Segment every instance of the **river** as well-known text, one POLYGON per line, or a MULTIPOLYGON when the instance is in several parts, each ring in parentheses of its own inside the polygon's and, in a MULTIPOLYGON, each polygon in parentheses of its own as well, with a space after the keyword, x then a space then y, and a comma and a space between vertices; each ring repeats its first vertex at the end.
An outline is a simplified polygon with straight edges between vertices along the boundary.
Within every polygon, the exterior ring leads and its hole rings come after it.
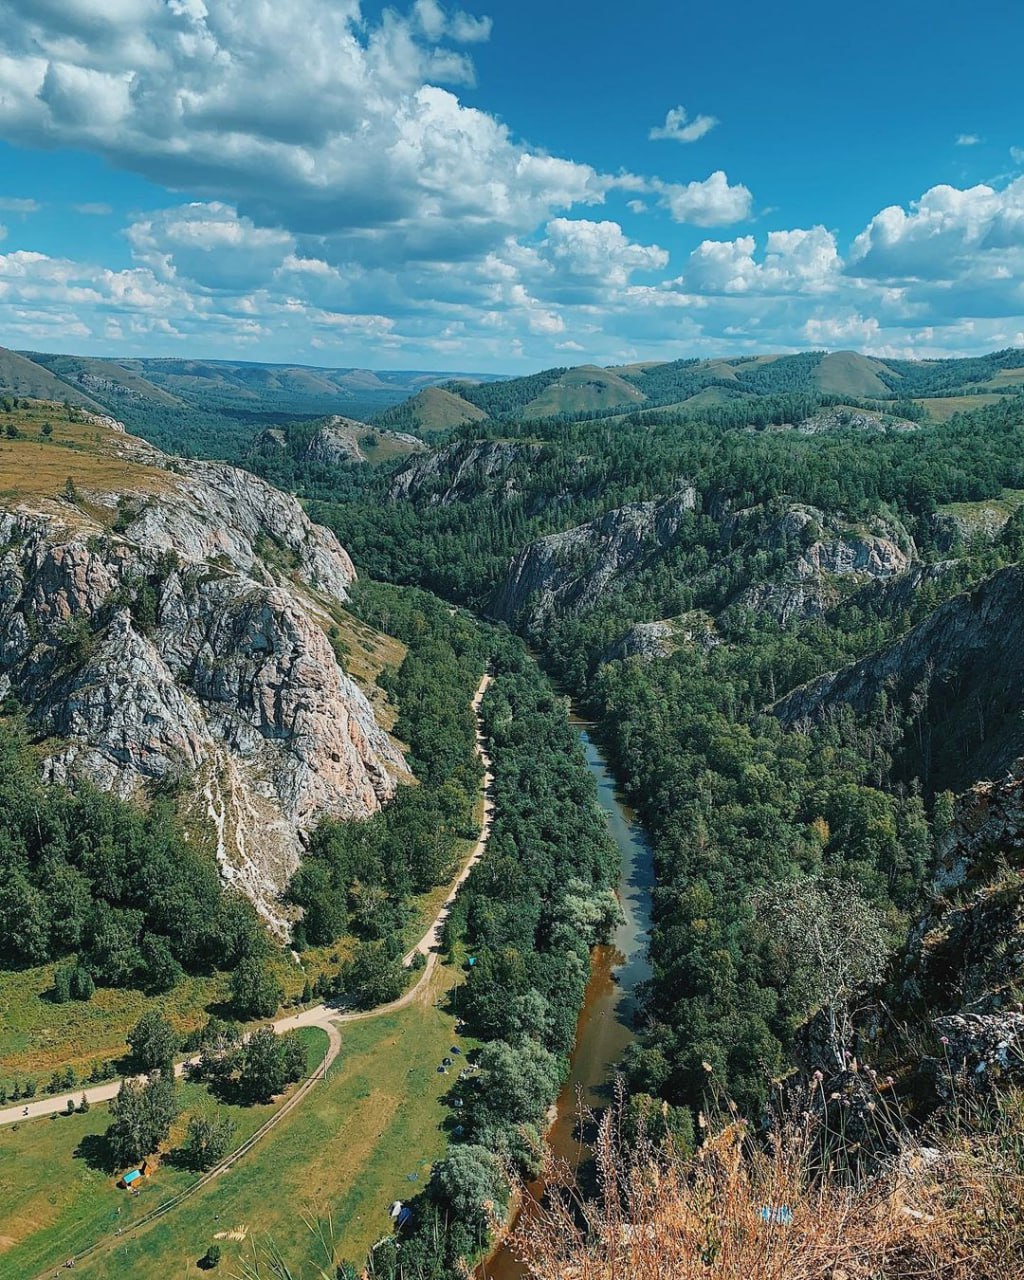
MULTIPOLYGON (((651 894, 655 882, 652 851, 631 810, 619 797, 612 774, 584 722, 574 719, 610 832, 620 852, 622 865, 618 894, 624 915, 611 943, 594 949, 590 978, 579 1017, 569 1076, 557 1100, 557 1117, 545 1137, 556 1154, 574 1164, 588 1155, 578 1133, 577 1119, 580 1097, 585 1107, 598 1108, 609 1102, 617 1066, 626 1047, 634 1038, 633 1022, 637 985, 651 976, 647 955, 651 918, 651 894)), ((526 1272, 508 1247, 502 1244, 491 1259, 478 1269, 477 1280, 519 1280, 526 1272)), ((543 1194, 542 1184, 532 1184, 529 1190, 534 1199, 543 1194)))

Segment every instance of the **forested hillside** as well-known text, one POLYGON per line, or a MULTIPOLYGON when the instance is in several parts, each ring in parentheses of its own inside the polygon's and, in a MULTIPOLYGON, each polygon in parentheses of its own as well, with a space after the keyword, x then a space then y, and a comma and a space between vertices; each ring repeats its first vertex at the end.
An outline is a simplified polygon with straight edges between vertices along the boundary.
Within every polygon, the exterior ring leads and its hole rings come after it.
MULTIPOLYGON (((950 957, 921 923, 938 914, 952 932, 966 928, 959 908, 935 907, 936 886, 998 882, 999 904, 1019 901, 1007 824, 966 868, 954 842, 974 830, 962 792, 1003 775, 1024 749, 1021 562, 1024 557, 1024 400, 1012 382, 1018 353, 1004 353, 953 371, 819 354, 620 369, 613 380, 556 369, 530 380, 439 390, 473 408, 436 443, 339 417, 269 427, 245 450, 245 466, 292 489, 350 551, 363 578, 326 633, 337 659, 362 661, 360 625, 396 645, 394 667, 366 674, 399 713, 391 728, 416 779, 365 822, 320 821, 286 890, 292 943, 309 966, 306 998, 328 995, 368 1010, 399 997, 408 979, 401 963, 420 904, 451 877, 477 827, 479 771, 469 701, 486 665, 494 676, 481 716, 495 766, 491 839, 446 922, 445 950, 466 968, 457 1009, 479 1047, 477 1083, 452 1085, 452 1145, 414 1201, 412 1225, 374 1256, 379 1275, 451 1276, 484 1245, 492 1224, 479 1203, 504 1204, 507 1167, 532 1176, 545 1116, 564 1078, 592 948, 614 924, 615 859, 558 686, 577 700, 650 837, 656 866, 649 980, 642 988, 636 1038, 621 1064, 638 1113, 689 1143, 710 1082, 750 1117, 815 1069, 845 1097, 851 1061, 867 1055, 899 1079, 916 1124, 936 1108, 936 1018, 975 1016, 950 957), (622 393, 616 380, 666 398, 660 407, 558 413, 520 422, 516 415, 566 389, 589 398, 622 393), (930 416, 927 399, 956 401, 945 422, 930 416), (681 386, 702 400, 672 403, 681 386)), ((125 871, 111 890, 69 834, 16 825, 3 919, 7 947, 62 966, 61 992, 113 981, 103 957, 130 952, 126 986, 174 985, 197 967, 246 962, 271 1006, 281 996, 262 945, 173 937, 157 909, 167 895, 160 877, 177 837, 159 803, 145 817, 99 806, 155 880, 148 897, 125 871), (53 883, 53 855, 68 864, 53 883)), ((1024 968, 1012 947, 987 951, 971 932, 969 985, 997 1010, 1024 986, 1024 968)), ((46 806, 80 806, 93 849, 96 799, 47 791, 46 806)), ((202 898, 219 921, 233 900, 201 879, 202 898)), ((261 552, 286 576, 296 568, 266 541, 261 552)))
MULTIPOLYGON (((784 886, 793 904, 845 898, 877 938, 876 978, 926 897, 947 786, 966 786, 993 766, 995 738, 1024 706, 1018 680, 1005 713, 979 720, 975 702, 990 698, 1002 643, 1016 644, 1016 622, 975 633, 968 666, 946 645, 946 666, 914 638, 939 607, 1021 557, 1024 522, 1008 495, 1024 489, 1024 410, 1019 397, 935 424, 837 416, 833 398, 801 391, 682 414, 460 428, 461 442, 369 482, 365 497, 334 505, 318 486, 313 512, 336 529, 374 576, 423 585, 520 628, 558 679, 585 701, 655 842, 659 882, 645 1033, 629 1064, 634 1084, 678 1104, 699 1105, 708 1062, 743 1107, 760 1106, 772 1077, 785 1072, 802 1025, 816 1005, 798 958, 765 923, 760 897, 784 886), (893 679, 890 665, 860 681, 861 694, 802 720, 772 710, 793 690, 903 638, 907 679, 893 679), (958 769, 924 767, 921 745, 930 735, 938 762, 943 741, 961 742, 958 769), (972 520, 997 502, 1006 516, 972 520), (660 642, 651 649, 642 628, 656 626, 660 642), (958 681, 956 700, 940 691, 958 681), (812 420, 815 430, 785 429, 812 420)), ((814 362, 797 357, 736 371, 775 393, 814 362)))

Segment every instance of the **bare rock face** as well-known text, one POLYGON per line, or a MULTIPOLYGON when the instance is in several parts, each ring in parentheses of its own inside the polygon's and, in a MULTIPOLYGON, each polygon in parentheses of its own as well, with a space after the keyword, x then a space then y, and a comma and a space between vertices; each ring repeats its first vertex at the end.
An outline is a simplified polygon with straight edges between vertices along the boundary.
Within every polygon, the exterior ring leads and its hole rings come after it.
POLYGON ((646 661, 670 656, 677 646, 674 626, 670 621, 665 620, 634 624, 604 656, 605 662, 617 659, 640 658, 646 661))
POLYGON ((412 460, 395 474, 388 493, 389 501, 425 500, 430 505, 448 506, 486 492, 493 492, 502 497, 514 496, 516 489, 513 473, 516 467, 533 465, 542 453, 541 445, 499 442, 456 443, 412 460))
POLYGON ((796 620, 822 616, 853 589, 871 582, 887 582, 908 573, 913 563, 914 547, 908 533, 894 522, 879 522, 871 529, 860 528, 812 507, 794 504, 781 516, 768 521, 762 509, 736 513, 726 521, 722 531, 727 540, 743 529, 749 536, 751 524, 761 525, 756 534, 758 545, 769 551, 788 551, 791 557, 779 579, 752 584, 731 603, 735 606, 769 614, 784 625, 796 620))
POLYGON ((989 777, 1006 769, 1022 749, 1020 712, 1024 707, 1024 568, 1017 565, 998 572, 971 591, 949 600, 897 642, 837 672, 831 673, 793 691, 772 708, 786 726, 798 727, 823 720, 844 703, 863 713, 883 691, 905 702, 912 690, 921 689, 928 700, 932 723, 962 741, 962 757, 984 750, 980 762, 989 777))
POLYGON ((275 566, 298 576, 305 585, 340 601, 347 599, 347 589, 356 576, 349 556, 329 531, 310 522, 295 498, 237 468, 214 462, 175 461, 175 471, 186 479, 172 498, 144 502, 125 529, 125 537, 151 550, 172 552, 197 563, 223 563, 268 582, 274 580, 275 566))
POLYGON ((978 543, 991 543, 996 541, 1011 519, 1013 509, 1005 503, 996 501, 988 502, 980 501, 975 503, 961 504, 936 513, 930 518, 937 546, 944 552, 949 552, 978 543))
POLYGON ((374 443, 387 442, 407 453, 419 453, 426 450, 426 445, 416 437, 405 433, 384 430, 340 415, 333 415, 310 429, 298 428, 288 431, 278 428, 269 428, 261 432, 253 441, 249 452, 251 456, 291 453, 297 460, 328 467, 350 464, 366 464, 369 460, 364 450, 372 437, 374 443))
POLYGON ((873 432, 892 432, 903 433, 918 430, 917 424, 909 420, 867 410, 861 410, 846 406, 838 406, 822 409, 797 424, 795 429, 803 434, 821 434, 842 431, 873 432))
POLYGON ((891 988, 900 1016, 931 1021, 936 1045, 922 1066, 941 1096, 949 1097, 967 1084, 982 1089, 1024 1079, 1024 1018, 1018 996, 1024 977, 1024 760, 1019 760, 1009 775, 996 782, 979 783, 956 799, 948 827, 940 839, 930 902, 911 929, 891 988))
POLYGON ((957 799, 952 824, 938 844, 934 887, 940 893, 945 894, 988 882, 1000 863, 1024 869, 1024 760, 1017 760, 1007 776, 998 781, 979 783, 957 799))
POLYGON ((539 625, 547 616, 571 614, 594 605, 607 587, 621 580, 672 544, 684 518, 698 508, 698 496, 694 487, 686 485, 668 501, 639 503, 616 509, 588 523, 529 544, 513 559, 506 577, 489 601, 489 613, 508 622, 524 621, 531 626, 539 625))
POLYGON ((647 661, 668 657, 685 645, 708 654, 723 642, 713 617, 702 611, 694 610, 675 618, 635 624, 603 655, 603 662, 635 657, 647 661))
POLYGON ((324 815, 365 819, 390 797, 405 766, 362 692, 339 665, 326 634, 329 604, 344 601, 355 576, 350 559, 330 532, 310 522, 294 499, 246 473, 222 464, 173 461, 133 441, 136 458, 166 469, 166 484, 157 492, 119 494, 89 491, 80 503, 45 501, 0 511, 0 697, 14 695, 42 734, 52 736, 43 765, 45 776, 59 781, 80 775, 127 798, 152 781, 185 778, 193 806, 216 825, 224 874, 242 885, 269 919, 276 920, 274 900, 298 862, 303 836, 324 815))
POLYGON ((1006 1012, 992 1015, 966 1014, 937 1018, 933 1024, 943 1046, 943 1058, 936 1073, 941 1093, 950 1098, 956 1095, 958 1086, 965 1078, 975 1090, 981 1090, 1018 1084, 1024 1079, 1024 1014, 1017 1012, 1006 1012))

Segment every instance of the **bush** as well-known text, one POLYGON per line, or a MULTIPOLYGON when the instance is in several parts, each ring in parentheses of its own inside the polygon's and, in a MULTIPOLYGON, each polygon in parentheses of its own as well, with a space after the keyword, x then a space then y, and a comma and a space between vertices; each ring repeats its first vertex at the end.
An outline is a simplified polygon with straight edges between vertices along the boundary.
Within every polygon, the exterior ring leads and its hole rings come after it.
POLYGON ((182 1160, 188 1168, 198 1172, 210 1169, 228 1154, 235 1127, 229 1117, 219 1115, 213 1119, 202 1116, 192 1116, 189 1121, 187 1132, 181 1151, 182 1160))
POLYGON ((232 1004, 242 1018, 271 1018, 279 1007, 284 994, 280 985, 267 968, 261 956, 251 952, 241 958, 232 975, 231 982, 232 1004))

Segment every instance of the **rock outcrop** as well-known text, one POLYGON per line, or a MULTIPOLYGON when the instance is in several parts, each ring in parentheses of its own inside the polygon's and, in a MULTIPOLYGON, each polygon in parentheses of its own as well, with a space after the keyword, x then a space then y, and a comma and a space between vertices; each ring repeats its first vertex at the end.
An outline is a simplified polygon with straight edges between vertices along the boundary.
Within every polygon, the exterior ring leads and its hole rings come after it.
POLYGON ((354 463, 363 464, 370 460, 366 451, 384 442, 396 453, 422 452, 426 446, 414 436, 405 433, 382 430, 365 423, 335 414, 312 428, 296 427, 291 429, 269 428, 260 433, 251 444, 250 455, 264 455, 291 452, 296 461, 330 467, 354 463))
POLYGON ((940 838, 932 901, 911 931, 893 987, 900 1014, 929 1018, 940 1046, 930 1068, 940 1087, 962 1071, 978 1085, 1010 1077, 1024 1080, 1024 1019, 1018 1002, 1024 978, 1024 763, 1022 759, 1003 780, 978 784, 957 798, 949 827, 940 838))
POLYGON ((937 743, 959 743, 956 754, 965 764, 973 752, 981 776, 1003 773, 1024 748, 1020 713, 1024 706, 1024 567, 1014 566, 996 573, 973 590, 949 600, 897 642, 848 667, 796 689, 775 705, 774 712, 787 726, 796 727, 821 721, 843 703, 865 713, 883 691, 905 704, 915 689, 926 702, 929 723, 937 743))
POLYGON ((459 442, 413 459, 395 474, 388 492, 389 501, 425 501, 430 505, 448 506, 475 497, 486 491, 504 499, 517 493, 516 473, 535 464, 543 451, 540 445, 500 442, 463 443, 459 442))
POLYGON ((693 486, 684 486, 668 501, 639 503, 615 509, 588 523, 528 544, 514 559, 505 578, 491 598, 487 609, 492 616, 510 623, 522 621, 534 627, 550 616, 570 614, 594 605, 605 590, 644 566, 650 559, 671 546, 685 517, 698 509, 698 496, 693 486))
POLYGON ((324 815, 365 819, 392 794, 405 764, 358 687, 340 667, 326 633, 331 607, 344 601, 355 576, 349 557, 330 532, 310 522, 295 499, 226 464, 172 460, 127 436, 117 455, 146 464, 145 492, 82 489, 63 500, 24 500, 0 510, 0 697, 15 697, 46 741, 43 770, 51 780, 80 776, 127 797, 152 782, 186 780, 190 800, 217 828, 221 865, 273 920, 275 897, 297 864, 304 834, 324 815))
POLYGON ((1012 500, 999 499, 967 503, 953 504, 936 512, 931 518, 931 522, 936 544, 942 552, 949 552, 978 543, 996 542, 1020 505, 1020 494, 1013 493, 1008 495, 1012 500))
POLYGON ((718 647, 723 642, 713 617, 703 611, 695 610, 676 618, 634 624, 603 656, 603 662, 636 657, 647 660, 667 657, 686 645, 707 653, 718 647))
POLYGON ((896 432, 903 433, 917 430, 917 424, 909 420, 882 413, 845 406, 835 406, 822 409, 795 425, 795 429, 803 434, 821 434, 842 431, 875 432, 896 432))
POLYGON ((668 657, 674 652, 678 645, 675 628, 672 622, 665 620, 634 624, 603 656, 603 660, 610 661, 618 659, 639 658, 646 660, 668 657))
POLYGON ((754 537, 760 550, 791 554, 783 572, 774 579, 753 584, 732 600, 732 606, 769 614, 784 625, 796 620, 822 616, 855 588, 874 582, 887 582, 907 574, 913 562, 914 547, 907 531, 894 522, 877 521, 871 529, 861 528, 813 507, 794 504, 779 517, 769 518, 764 509, 737 512, 726 519, 722 535, 728 542, 739 534, 748 539, 754 537))

